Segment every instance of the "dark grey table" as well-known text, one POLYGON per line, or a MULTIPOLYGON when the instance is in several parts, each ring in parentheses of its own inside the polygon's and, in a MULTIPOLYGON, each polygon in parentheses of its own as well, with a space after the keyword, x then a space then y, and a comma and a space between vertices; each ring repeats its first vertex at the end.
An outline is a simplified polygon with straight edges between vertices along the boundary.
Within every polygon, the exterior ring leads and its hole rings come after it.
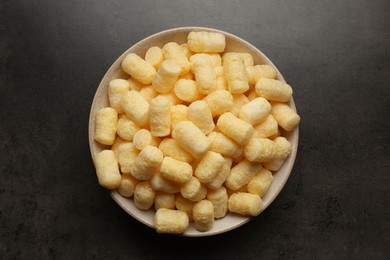
POLYGON ((0 242, 0 259, 148 259, 181 257, 211 259, 390 259, 390 96, 390 2, 385 0, 327 1, 312 0, 280 1, 45 1, 1 0, 0 5, 0 242), (274 62, 294 89, 294 97, 301 117, 299 151, 293 172, 281 194, 267 210, 247 225, 222 235, 204 238, 189 238, 161 235, 128 216, 97 183, 89 152, 87 127, 90 107, 96 88, 108 67, 122 52, 142 38, 164 29, 189 25, 214 27, 236 34, 257 46, 274 62))

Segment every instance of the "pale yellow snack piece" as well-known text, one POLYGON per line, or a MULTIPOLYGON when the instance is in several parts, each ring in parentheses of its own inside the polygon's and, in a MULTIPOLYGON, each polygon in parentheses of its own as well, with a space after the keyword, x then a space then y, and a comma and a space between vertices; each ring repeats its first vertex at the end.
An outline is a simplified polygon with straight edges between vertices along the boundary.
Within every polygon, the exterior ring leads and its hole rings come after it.
POLYGON ((231 113, 237 117, 239 116, 239 112, 242 106, 248 103, 249 103, 249 101, 247 97, 243 94, 234 94, 233 97, 233 106, 231 110, 231 113))
POLYGON ((212 203, 210 201, 206 200, 202 200, 196 203, 195 203, 192 210, 194 223, 197 230, 202 232, 210 230, 213 227, 214 223, 214 207, 212 203))
POLYGON ((262 162, 262 163, 271 161, 275 159, 277 155, 277 148, 276 144, 272 140, 265 138, 255 137, 257 138, 251 138, 247 145, 245 146, 244 151, 245 156, 249 161, 254 162, 262 162))
POLYGON ((228 208, 230 212, 237 213, 241 215, 248 216, 255 216, 259 215, 262 209, 262 201, 259 195, 248 193, 242 192, 238 192, 233 194, 229 197, 228 204, 228 208))
POLYGON ((100 108, 96 114, 95 121, 95 132, 94 139, 98 142, 105 145, 112 145, 116 137, 116 135, 118 116, 116 110, 110 107, 105 107, 107 108, 100 108))
POLYGON ((144 86, 144 84, 137 80, 131 77, 126 81, 128 81, 130 86, 129 90, 133 90, 140 91, 144 86))
POLYGON ((180 191, 184 198, 186 198, 192 201, 199 201, 205 198, 207 193, 207 189, 196 177, 192 176, 189 181, 185 182, 181 187, 180 191))
POLYGON ((114 141, 114 142, 111 147, 111 149, 114 153, 116 159, 119 163, 119 155, 118 148, 121 142, 122 143, 124 141, 123 139, 118 136, 117 136, 114 141))
POLYGON ((173 89, 176 96, 180 99, 186 102, 193 102, 202 98, 204 96, 199 93, 198 89, 194 80, 188 79, 179 79, 175 84, 173 89))
POLYGON ((162 233, 179 234, 184 232, 187 228, 189 224, 189 219, 186 213, 179 210, 161 208, 159 209, 158 209, 155 215, 154 223, 157 233, 162 233))
POLYGON ((149 119, 150 123, 150 127, 152 136, 158 137, 162 137, 170 135, 171 125, 171 117, 170 119, 171 110, 170 112, 171 107, 171 103, 166 99, 156 96, 150 103, 150 117, 149 119))
POLYGON ((121 104, 122 107, 127 116, 139 126, 143 126, 147 124, 148 123, 149 115, 149 104, 139 92, 135 90, 132 90, 128 92, 122 97, 121 104))
POLYGON ((217 90, 207 95, 204 99, 209 107, 211 111, 213 117, 223 114, 223 113, 231 111, 231 110, 233 106, 233 97, 231 93, 229 91, 225 90, 217 90))
POLYGON ((171 157, 165 157, 162 162, 160 168, 160 172, 162 177, 175 182, 181 184, 185 183, 190 180, 193 173, 193 169, 192 169, 191 165, 185 162, 177 160, 171 157))
POLYGON ((141 151, 142 150, 147 146, 149 146, 149 145, 158 147, 160 143, 161 140, 159 138, 152 136, 151 132, 149 130, 145 129, 140 129, 140 130, 136 132, 133 139, 133 143, 136 148, 141 151))
POLYGON ((189 58, 189 60, 192 68, 194 63, 197 59, 206 57, 210 58, 211 62, 213 68, 220 66, 221 66, 221 56, 217 53, 197 53, 193 55, 189 58))
POLYGON ((247 159, 243 160, 232 168, 225 182, 226 187, 232 190, 237 190, 244 186, 245 185, 262 169, 262 165, 260 163, 252 162, 248 161, 247 159))
POLYGON ((223 63, 225 79, 226 79, 229 91, 233 94, 238 94, 246 92, 249 88, 248 80, 247 75, 246 68, 243 57, 238 53, 225 53, 223 56, 223 63))
POLYGON ((151 84, 154 76, 156 73, 156 69, 150 64, 136 54, 135 53, 131 53, 126 56, 122 62, 122 69, 127 73, 137 80, 143 83, 144 84, 151 84))
POLYGON ((255 89, 254 89, 250 90, 250 91, 247 96, 248 100, 251 101, 258 97, 257 93, 255 89))
POLYGON ((139 152, 135 147, 133 143, 129 141, 122 141, 118 146, 118 162, 120 166, 120 169, 122 173, 131 173, 132 168, 137 157, 139 153, 139 152))
POLYGON ((274 117, 270 114, 263 120, 263 121, 258 124, 254 126, 255 131, 252 137, 260 137, 267 138, 277 134, 278 132, 278 124, 274 117))
POLYGON ((208 151, 203 157, 198 164, 195 171, 195 176, 203 183, 209 183, 215 178, 222 168, 225 162, 225 161, 221 154, 210 151, 208 151))
POLYGON ((165 60, 174 60, 180 66, 181 70, 181 71, 180 75, 184 75, 190 71, 190 64, 186 55, 182 47, 181 47, 175 42, 170 42, 166 44, 165 44, 162 49, 165 60))
POLYGON ((175 195, 172 193, 157 192, 155 196, 154 206, 156 211, 157 211, 161 208, 171 209, 175 209, 175 195))
POLYGON ((164 59, 163 53, 161 49, 162 48, 156 47, 158 46, 154 46, 150 48, 149 48, 146 53, 145 56, 145 61, 151 64, 156 69, 158 69, 163 61, 164 59))
POLYGON ((224 157, 225 162, 223 166, 213 180, 205 184, 209 189, 214 190, 218 189, 222 186, 229 174, 233 161, 232 159, 228 157, 224 157))
POLYGON ((191 68, 195 76, 195 79, 198 90, 201 94, 206 95, 216 90, 216 76, 212 65, 211 60, 208 56, 204 56, 196 59, 193 64, 191 68))
POLYGON ((188 119, 191 121, 206 135, 213 131, 215 127, 215 126, 210 108, 206 102, 202 100, 198 100, 189 105, 187 113, 188 119))
POLYGON ((281 102, 286 102, 290 100, 292 96, 293 91, 290 85, 278 80, 263 78, 261 78, 257 83, 255 87, 256 91, 258 95, 267 99, 267 100, 281 102))
POLYGON ((188 107, 184 105, 180 104, 179 104, 171 107, 171 126, 172 130, 176 123, 183 121, 189 121, 188 116, 188 107))
POLYGON ((272 66, 268 65, 254 65, 256 66, 252 66, 246 67, 248 79, 249 84, 255 85, 261 78, 265 78, 274 79, 276 78, 276 71, 272 66))
POLYGON ((284 137, 277 137, 273 140, 276 145, 277 149, 277 151, 275 157, 277 157, 273 160, 268 162, 263 163, 265 167, 273 171, 276 171, 280 169, 287 157, 291 154, 292 148, 292 146, 290 142, 284 137))
POLYGON ((140 89, 139 92, 147 102, 149 102, 160 93, 156 92, 151 85, 148 86, 146 86, 140 89))
POLYGON ((256 194, 262 197, 265 195, 269 188, 272 182, 273 178, 272 172, 265 168, 262 168, 252 179, 247 185, 247 189, 249 193, 256 194))
POLYGON ((224 68, 221 66, 217 66, 219 67, 214 67, 214 71, 216 76, 216 90, 228 90, 228 88, 226 80, 224 74, 224 68))
POLYGON ((224 134, 228 137, 232 139, 241 145, 245 145, 249 140, 253 134, 254 130, 253 126, 246 122, 238 118, 228 111, 227 113, 222 114, 219 118, 217 122, 218 129, 224 134))
POLYGON ((179 45, 180 49, 185 56, 189 59, 193 54, 194 53, 190 50, 189 49, 187 43, 182 43, 184 44, 179 45))
POLYGON ((114 152, 110 150, 104 150, 96 154, 94 159, 94 163, 99 184, 105 188, 112 190, 116 188, 120 185, 121 179, 121 175, 119 171, 118 164, 115 157, 114 152))
POLYGON ((209 149, 210 145, 210 141, 196 125, 190 121, 182 121, 175 124, 172 133, 172 138, 175 139, 180 146, 196 158, 199 158, 206 153, 209 149))
POLYGON ((120 195, 124 197, 128 197, 129 198, 133 196, 135 188, 138 182, 131 174, 122 174, 121 179, 121 181, 119 186, 117 189, 120 195))
POLYGON ((245 66, 247 67, 254 66, 254 61, 252 55, 251 55, 248 53, 239 53, 243 58, 245 66))
POLYGON ((159 148, 160 149, 164 156, 168 156, 173 158, 177 160, 189 163, 192 161, 193 157, 192 155, 179 146, 176 140, 172 138, 166 138, 161 141, 159 148))
POLYGON ((176 183, 165 178, 161 176, 161 174, 158 170, 152 177, 150 181, 152 187, 155 191, 159 191, 167 193, 176 193, 180 192, 180 186, 176 183))
POLYGON ((133 140, 135 134, 139 129, 140 131, 140 126, 139 126, 125 115, 120 115, 118 120, 117 127, 117 133, 122 139, 131 141, 132 140, 133 140))
POLYGON ((134 177, 138 180, 147 180, 151 178, 153 174, 157 171, 163 160, 163 155, 160 150, 156 147, 152 146, 147 146, 140 152, 136 158, 131 172, 134 177))
POLYGON ((199 32, 190 32, 187 37, 187 44, 189 49, 193 52, 199 52, 214 53, 223 52, 226 46, 226 42, 225 37, 223 34, 214 32, 207 32, 201 31, 199 32))
POLYGON ((124 113, 124 112, 120 104, 122 96, 130 90, 130 84, 127 80, 121 79, 114 79, 109 82, 108 91, 109 100, 110 106, 111 107, 116 110, 118 114, 120 114, 124 113))
POLYGON ((290 131, 294 130, 299 123, 300 122, 300 118, 298 114, 286 104, 282 103, 278 103, 274 102, 276 103, 272 103, 271 113, 278 123, 278 125, 282 127, 285 131, 290 131))
POLYGON ((143 210, 147 210, 151 208, 154 202, 156 192, 155 192, 151 186, 149 181, 145 181, 143 182, 139 182, 136 186, 134 192, 134 202, 137 208, 143 210))
POLYGON ((172 106, 180 104, 184 103, 183 102, 183 101, 177 97, 173 91, 172 92, 165 94, 159 94, 155 97, 163 98, 167 100, 171 103, 172 106))
POLYGON ((177 193, 176 196, 175 205, 177 209, 181 211, 186 213, 188 216, 190 221, 194 221, 193 220, 192 210, 195 203, 195 202, 189 200, 183 197, 181 193, 177 193))
POLYGON ((243 152, 243 148, 237 143, 220 132, 211 132, 208 136, 208 137, 211 142, 210 150, 221 154, 222 155, 234 158, 238 158, 242 153, 243 152))
POLYGON ((177 64, 175 60, 167 60, 163 61, 160 67, 154 77, 152 84, 153 89, 154 89, 158 92, 164 94, 171 92, 181 72, 181 69, 178 63, 177 64))
POLYGON ((207 200, 208 200, 213 204, 214 210, 214 218, 222 218, 226 215, 228 208, 228 196, 226 188, 222 186, 222 187, 219 188, 215 190, 212 190, 208 191, 207 196, 207 200))
POLYGON ((271 105, 265 98, 259 97, 258 97, 241 107, 239 114, 239 118, 248 123, 252 125, 258 124, 264 120, 270 112, 271 110, 271 105))

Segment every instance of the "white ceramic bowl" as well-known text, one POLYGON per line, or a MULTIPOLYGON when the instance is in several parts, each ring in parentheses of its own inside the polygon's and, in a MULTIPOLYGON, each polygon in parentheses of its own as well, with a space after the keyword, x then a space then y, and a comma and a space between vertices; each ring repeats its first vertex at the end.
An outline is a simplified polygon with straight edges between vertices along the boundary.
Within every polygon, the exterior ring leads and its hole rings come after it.
MULTIPOLYGON (((162 47, 166 43, 173 41, 180 44, 185 43, 188 33, 192 31, 205 31, 218 32, 224 34, 226 38, 226 47, 225 52, 233 51, 250 53, 253 57, 255 64, 267 64, 273 66, 277 72, 277 79, 284 82, 284 78, 274 65, 262 52, 252 45, 239 37, 223 31, 210 28, 198 27, 182 27, 167 30, 154 34, 138 42, 123 53, 113 64, 104 76, 97 90, 91 107, 89 123, 89 141, 91 154, 93 158, 99 152, 107 147, 96 142, 94 138, 95 114, 101 108, 109 106, 108 96, 107 92, 108 84, 112 79, 121 78, 127 79, 129 76, 122 71, 121 67, 121 63, 125 56, 130 53, 135 53, 143 57, 149 47, 156 46, 162 47)), ((263 211, 267 208, 278 195, 288 179, 294 163, 297 151, 298 141, 298 127, 293 132, 283 134, 292 144, 292 152, 280 170, 274 173, 274 179, 267 193, 263 198, 263 211)), ((251 217, 246 217, 235 214, 229 213, 223 218, 216 220, 213 228, 205 232, 200 232, 195 229, 192 222, 183 235, 186 236, 209 236, 229 231, 238 227, 246 223, 252 219, 251 217)), ((154 209, 143 211, 136 208, 132 199, 124 198, 116 191, 110 191, 112 198, 130 215, 141 222, 150 227, 154 227, 154 209)), ((288 104, 295 110, 295 105, 292 98, 288 104)))

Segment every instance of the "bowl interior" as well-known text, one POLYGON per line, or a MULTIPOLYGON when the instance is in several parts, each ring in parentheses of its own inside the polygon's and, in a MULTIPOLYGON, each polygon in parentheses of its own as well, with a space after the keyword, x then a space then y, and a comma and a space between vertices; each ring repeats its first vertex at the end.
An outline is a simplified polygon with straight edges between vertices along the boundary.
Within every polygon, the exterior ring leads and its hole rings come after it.
MULTIPOLYGON (((236 52, 246 52, 252 55, 255 64, 267 64, 273 66, 277 72, 277 79, 285 82, 284 78, 274 65, 262 52, 252 45, 244 40, 227 32, 209 28, 197 27, 184 27, 167 30, 157 33, 142 40, 124 52, 113 64, 109 69, 103 78, 97 90, 91 107, 89 123, 89 144, 92 157, 103 149, 109 149, 109 147, 97 143, 94 139, 95 114, 101 108, 109 106, 107 90, 109 81, 118 78, 126 79, 130 76, 123 72, 121 68, 121 63, 124 57, 130 53, 136 53, 143 58, 148 48, 156 45, 160 47, 169 42, 185 43, 189 32, 194 31, 210 31, 219 32, 225 35, 226 39, 226 47, 225 52, 233 51, 236 52)), ((298 140, 298 127, 294 131, 282 134, 292 143, 292 153, 286 160, 281 169, 273 174, 274 178, 272 183, 267 193, 263 198, 263 211, 269 206, 279 193, 285 184, 291 172, 296 156, 298 140)), ((236 214, 228 213, 224 218, 215 220, 214 226, 211 230, 204 232, 200 232, 195 229, 192 222, 183 235, 186 236, 207 236, 222 233, 236 228, 248 222, 251 218, 241 216, 236 214)), ((136 219, 150 227, 154 227, 154 208, 147 211, 139 210, 134 204, 133 199, 124 198, 116 191, 109 191, 112 198, 129 214, 136 219)), ((296 110, 293 98, 287 103, 295 110, 296 110)))

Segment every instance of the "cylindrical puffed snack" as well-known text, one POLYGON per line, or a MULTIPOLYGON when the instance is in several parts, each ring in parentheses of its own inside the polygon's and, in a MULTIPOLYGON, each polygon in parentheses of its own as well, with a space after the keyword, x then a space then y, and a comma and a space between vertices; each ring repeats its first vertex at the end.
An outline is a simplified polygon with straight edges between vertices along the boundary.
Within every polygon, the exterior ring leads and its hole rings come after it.
POLYGON ((133 196, 135 188, 138 182, 131 174, 122 174, 121 179, 121 181, 119 186, 117 189, 120 194, 124 197, 128 197, 129 198, 133 196))
POLYGON ((246 216, 255 216, 259 215, 262 209, 262 201, 259 195, 248 193, 240 192, 239 192, 232 194, 229 198, 228 203, 228 207, 230 212, 238 213, 238 214, 246 216))
POLYGON ((174 92, 177 97, 182 100, 186 102, 193 102, 202 98, 204 96, 199 93, 198 89, 194 80, 188 79, 180 79, 175 83, 174 88, 174 92))
POLYGON ((211 60, 208 56, 203 56, 205 57, 200 57, 193 63, 192 70, 195 75, 195 79, 198 89, 201 94, 206 95, 216 90, 216 76, 212 65, 211 60))
POLYGON ((193 157, 192 155, 179 146, 176 140, 172 138, 166 138, 161 141, 159 148, 163 154, 164 156, 168 156, 174 158, 174 159, 189 163, 192 161, 193 157))
POLYGON ((214 53, 223 52, 226 46, 226 42, 225 37, 223 34, 214 32, 207 32, 201 31, 203 32, 190 32, 187 37, 187 44, 189 49, 194 52, 203 52, 214 53))
POLYGON ((183 51, 181 47, 175 42, 168 42, 170 43, 165 44, 162 49, 165 60, 174 60, 181 67, 181 71, 180 75, 185 75, 190 69, 190 64, 186 55, 183 51))
POLYGON ((143 83, 144 84, 151 84, 154 76, 156 73, 156 69, 150 64, 136 54, 135 53, 131 53, 126 56, 122 62, 122 69, 127 73, 137 80, 143 83))
POLYGON ((172 130, 176 123, 183 121, 188 121, 188 107, 184 105, 180 104, 177 105, 171 107, 171 129, 172 127, 172 130))
POLYGON ((291 86, 281 81, 272 79, 262 78, 256 83, 256 84, 255 88, 258 95, 267 99, 267 100, 281 102, 287 102, 292 96, 293 91, 292 90, 291 86))
POLYGON ((245 146, 244 151, 245 156, 249 161, 254 162, 262 162, 262 163, 271 161, 275 159, 277 155, 277 147, 275 143, 271 140, 266 138, 261 138, 257 137, 255 138, 251 138, 247 145, 245 146))
POLYGON ((211 111, 213 117, 228 112, 232 109, 233 105, 233 97, 231 93, 229 91, 225 90, 217 90, 207 95, 204 99, 208 105, 211 111))
POLYGON ((253 135, 253 137, 260 137, 267 138, 276 134, 277 134, 278 130, 278 124, 274 117, 270 114, 263 120, 263 121, 258 124, 254 126, 255 131, 253 135))
POLYGON ((145 56, 145 61, 151 64, 156 69, 158 69, 163 61, 164 57, 161 48, 157 47, 158 46, 154 46, 150 48, 149 48, 146 53, 145 56))
POLYGON ((181 193, 177 193, 176 196, 175 205, 177 209, 183 212, 187 213, 188 216, 190 221, 194 220, 193 219, 193 217, 192 210, 195 203, 195 202, 189 200, 183 197, 181 193))
POLYGON ((205 101, 201 100, 199 100, 192 103, 191 104, 188 108, 187 115, 189 120, 191 121, 206 135, 213 131, 213 130, 215 126, 212 115, 210 109, 208 105, 205 101))
POLYGON ((180 192, 180 187, 178 184, 163 177, 162 177, 160 172, 155 172, 150 181, 152 187, 155 191, 159 191, 167 193, 176 193, 180 192))
POLYGON ((233 160, 232 159, 228 157, 224 157, 225 161, 224 165, 216 176, 211 182, 205 183, 205 184, 209 189, 214 190, 220 188, 225 181, 228 176, 230 172, 233 160))
POLYGON ((154 77, 152 84, 152 86, 157 92, 165 94, 171 92, 181 72, 181 69, 179 65, 173 60, 166 60, 164 61, 163 61, 160 67, 154 77))
POLYGON ((157 212, 156 211, 154 223, 157 233, 161 233, 178 234, 183 233, 187 228, 189 224, 189 219, 186 213, 179 210, 160 208, 157 212))
POLYGON ((152 136, 159 137, 169 136, 171 128, 171 117, 170 119, 171 110, 170 112, 171 107, 171 103, 167 100, 158 96, 157 95, 150 103, 150 120, 149 118, 151 131, 152 136))
POLYGON ((165 157, 162 162, 160 168, 160 172, 162 177, 180 184, 182 184, 190 180, 193 173, 193 169, 192 169, 191 165, 185 162, 177 160, 171 157, 165 157))
POLYGON ((147 146, 140 152, 136 158, 131 172, 134 177, 138 180, 148 180, 156 171, 162 162, 163 160, 163 155, 160 150, 156 147, 152 146, 147 146))
POLYGON ((149 104, 138 91, 134 90, 131 90, 124 95, 121 102, 121 105, 124 111, 129 118, 137 124, 137 125, 142 126, 146 125, 148 123, 149 115, 149 104))
POLYGON ((208 151, 203 157, 198 164, 195 171, 195 176, 203 183, 209 183, 215 178, 222 168, 225 162, 224 158, 218 153, 214 153, 216 152, 208 151))
POLYGON ((220 187, 219 189, 213 190, 208 191, 207 196, 207 200, 208 200, 213 204, 214 210, 214 217, 217 218, 221 218, 225 216, 227 212, 228 208, 228 195, 225 187, 220 187))
POLYGON ((291 131, 295 129, 295 127, 299 124, 300 120, 300 118, 298 114, 286 104, 282 103, 278 103, 274 102, 276 103, 272 103, 271 113, 278 123, 279 127, 280 126, 287 131, 291 131))
POLYGON ((238 118, 228 111, 227 113, 222 114, 219 118, 217 122, 218 129, 224 134, 228 137, 232 139, 241 145, 245 145, 249 140, 253 134, 254 130, 253 126, 246 122, 238 118))
POLYGON ((136 132, 133 139, 133 143, 136 148, 141 151, 142 150, 147 146, 149 145, 158 147, 160 143, 160 139, 156 137, 152 136, 151 132, 149 130, 145 129, 140 129, 140 130, 136 132))
POLYGON ((198 59, 201 58, 207 57, 210 58, 212 66, 215 68, 216 67, 221 66, 221 56, 217 53, 208 53, 210 54, 204 53, 197 53, 193 55, 189 58, 189 60, 192 68, 194 62, 198 59))
POLYGON ((233 97, 233 106, 231 110, 231 113, 237 117, 239 116, 239 112, 242 106, 248 103, 249 103, 249 101, 247 97, 243 94, 234 94, 233 97))
POLYGON ((127 174, 131 173, 132 168, 137 157, 139 153, 139 152, 135 147, 133 143, 129 141, 122 141, 118 146, 118 161, 122 173, 127 173, 127 174))
POLYGON ((191 154, 196 158, 198 158, 205 154, 209 149, 210 145, 210 141, 195 124, 190 121, 182 121, 177 123, 176 123, 174 127, 172 132, 172 136, 182 148, 191 154))
POLYGON ((119 155, 118 148, 121 142, 122 143, 124 141, 123 139, 118 136, 117 136, 114 142, 111 147, 111 149, 114 153, 116 159, 119 163, 119 155))
POLYGON ((147 102, 149 102, 160 93, 156 92, 151 85, 148 86, 146 86, 140 89, 139 92, 144 98, 147 102))
POLYGON ((117 125, 117 134, 122 138, 125 140, 129 140, 129 141, 133 140, 135 133, 140 130, 140 126, 139 126, 125 115, 120 115, 117 125))
POLYGON ((223 61, 224 73, 228 86, 229 91, 233 94, 238 94, 246 92, 249 88, 248 80, 247 75, 246 68, 243 57, 238 53, 226 53, 223 57, 223 61))
POLYGON ((276 78, 276 71, 272 66, 268 65, 257 65, 255 66, 250 66, 245 69, 247 69, 247 73, 248 79, 249 84, 255 85, 261 78, 267 78, 272 79, 276 78))
POLYGON ((275 171, 279 170, 288 156, 290 155, 292 150, 292 146, 291 144, 286 138, 282 137, 277 137, 273 140, 276 145, 277 149, 276 157, 274 160, 267 162, 264 163, 264 166, 270 170, 275 171))
POLYGON ((129 90, 133 90, 140 91, 144 86, 145 85, 141 82, 131 77, 126 81, 128 81, 130 86, 129 90))
POLYGON ((184 197, 192 201, 199 201, 205 198, 207 193, 207 189, 196 177, 192 176, 189 181, 188 181, 181 186, 181 190, 180 191, 183 196, 184 197))
POLYGON ((114 108, 117 112, 119 114, 125 113, 124 112, 120 104, 122 96, 129 91, 130 87, 130 85, 128 81, 123 79, 115 79, 110 81, 108 88, 108 92, 110 107, 114 108))
POLYGON ((155 197, 155 193, 156 193, 151 186, 149 181, 145 181, 143 182, 139 182, 136 186, 134 192, 134 202, 137 208, 141 209, 142 210, 147 210, 151 208, 154 202, 155 197))
POLYGON ((262 168, 248 184, 247 189, 249 193, 256 194, 262 197, 265 195, 269 188, 272 182, 273 178, 272 172, 265 168, 262 168))
POLYGON ((210 230, 213 226, 214 222, 214 207, 212 203, 207 200, 203 200, 196 203, 195 204, 192 211, 195 227, 198 230, 203 232, 204 231, 210 230))
POLYGON ((96 113, 95 124, 95 132, 94 139, 98 142, 105 145, 112 145, 115 139, 116 135, 118 116, 116 110, 110 107, 105 107, 107 108, 102 108, 96 113))
POLYGON ((214 71, 216 76, 216 90, 226 90, 228 89, 226 80, 224 74, 224 68, 221 66, 217 66, 219 67, 214 67, 214 71))
POLYGON ((105 188, 112 190, 116 188, 120 185, 121 179, 121 175, 119 171, 118 164, 115 157, 114 152, 110 150, 104 150, 95 155, 94 163, 99 184, 105 188))
POLYGON ((232 168, 225 182, 226 187, 232 190, 237 190, 248 183, 262 168, 262 166, 260 163, 252 162, 248 161, 247 159, 243 160, 232 168))
POLYGON ((242 154, 243 150, 241 146, 237 143, 220 132, 211 132, 208 136, 208 137, 211 142, 210 150, 221 154, 222 155, 234 158, 237 158, 242 154))
POLYGON ((175 195, 172 193, 157 192, 155 196, 155 198, 154 205, 156 210, 160 209, 161 208, 171 209, 175 209, 175 195))
POLYGON ((265 119, 270 112, 271 110, 271 106, 269 102, 264 98, 260 97, 258 97, 241 107, 239 114, 239 118, 252 125, 258 124, 259 123, 265 119))

